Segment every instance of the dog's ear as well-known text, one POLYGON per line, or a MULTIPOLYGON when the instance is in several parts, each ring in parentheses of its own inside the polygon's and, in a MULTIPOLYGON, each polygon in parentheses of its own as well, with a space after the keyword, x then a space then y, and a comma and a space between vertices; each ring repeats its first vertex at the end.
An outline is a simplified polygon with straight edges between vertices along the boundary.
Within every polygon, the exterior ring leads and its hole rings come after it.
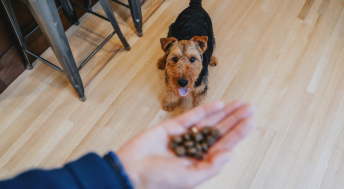
POLYGON ((164 50, 166 52, 169 50, 174 42, 178 40, 177 39, 173 37, 168 37, 170 38, 161 38, 160 41, 162 50, 164 50))
POLYGON ((196 42, 196 43, 199 47, 202 53, 203 53, 207 50, 208 36, 194 36, 191 40, 195 42, 196 42))

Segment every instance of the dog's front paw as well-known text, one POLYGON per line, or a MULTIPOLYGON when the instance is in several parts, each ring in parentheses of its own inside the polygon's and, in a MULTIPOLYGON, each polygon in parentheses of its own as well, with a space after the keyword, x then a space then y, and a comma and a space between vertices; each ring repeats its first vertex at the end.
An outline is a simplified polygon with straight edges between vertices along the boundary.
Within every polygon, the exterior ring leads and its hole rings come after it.
POLYGON ((175 104, 168 103, 166 103, 162 105, 163 110, 168 111, 166 112, 171 112, 175 110, 177 106, 177 104, 173 103, 175 104))
POLYGON ((199 106, 204 99, 205 98, 205 94, 199 94, 193 97, 193 107, 195 107, 199 106))
POLYGON ((214 55, 213 57, 212 55, 211 60, 209 65, 214 67, 218 65, 218 62, 216 57, 214 55))
POLYGON ((159 59, 157 65, 158 69, 163 70, 165 69, 166 61, 166 59, 167 58, 163 57, 159 59))

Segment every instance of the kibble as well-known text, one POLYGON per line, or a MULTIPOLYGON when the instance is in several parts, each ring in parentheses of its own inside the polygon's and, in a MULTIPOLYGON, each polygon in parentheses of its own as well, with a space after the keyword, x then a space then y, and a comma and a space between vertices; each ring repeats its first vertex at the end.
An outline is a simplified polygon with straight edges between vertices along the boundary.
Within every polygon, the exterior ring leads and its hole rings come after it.
POLYGON ((208 150, 208 144, 207 143, 203 143, 201 144, 202 150, 203 152, 207 152, 208 150))
POLYGON ((204 138, 202 134, 200 133, 196 133, 195 135, 194 133, 194 138, 196 142, 199 142, 203 140, 204 138))
POLYGON ((187 141, 190 140, 191 140, 191 134, 189 133, 187 133, 183 135, 183 139, 187 141))
POLYGON ((202 129, 202 133, 205 135, 211 134, 210 133, 212 129, 210 128, 212 127, 204 127, 206 128, 202 129))
POLYGON ((220 134, 219 130, 217 130, 213 129, 213 131, 212 129, 210 133, 211 135, 212 136, 216 138, 220 136, 220 134))
POLYGON ((195 146, 197 150, 198 151, 202 151, 203 149, 201 144, 196 144, 196 146, 195 146))
POLYGON ((199 132, 199 131, 197 127, 193 127, 190 129, 193 134, 194 132, 194 134, 199 132))
POLYGON ((193 147, 195 143, 192 141, 187 141, 183 144, 187 147, 193 147))
POLYGON ((218 138, 216 138, 212 136, 208 136, 207 139, 207 141, 206 141, 208 145, 208 146, 212 146, 214 143, 215 145, 215 143, 217 139, 218 138))
POLYGON ((175 152, 177 156, 181 156, 179 157, 185 156, 186 152, 186 149, 184 147, 180 146, 179 146, 175 148, 175 152))
POLYGON ((188 155, 192 156, 196 154, 197 153, 197 149, 193 147, 189 148, 187 152, 188 154, 188 155))
POLYGON ((173 138, 173 142, 176 144, 181 144, 183 142, 183 138, 180 136, 175 137, 173 138))
POLYGON ((193 158, 198 160, 202 160, 209 149, 212 146, 219 140, 220 136, 220 132, 216 128, 210 127, 205 127, 200 129, 196 127, 192 127, 189 131, 181 135, 177 136, 171 137, 170 146, 171 150, 179 157, 188 157, 193 158))
POLYGON ((203 160, 204 155, 203 154, 202 152, 197 152, 194 156, 195 159, 199 160, 203 160))

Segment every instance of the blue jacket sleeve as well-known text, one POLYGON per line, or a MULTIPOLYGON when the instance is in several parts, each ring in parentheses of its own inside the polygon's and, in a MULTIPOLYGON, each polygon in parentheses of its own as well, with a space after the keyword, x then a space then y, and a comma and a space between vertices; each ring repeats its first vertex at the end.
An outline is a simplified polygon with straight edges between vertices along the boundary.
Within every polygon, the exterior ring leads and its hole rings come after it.
POLYGON ((31 170, 23 173, 11 179, 0 181, 0 189, 23 189, 21 188, 29 189, 74 189, 131 189, 133 188, 117 156, 112 151, 103 158, 100 157, 94 153, 90 153, 73 162, 68 163, 62 168, 50 170, 31 170))

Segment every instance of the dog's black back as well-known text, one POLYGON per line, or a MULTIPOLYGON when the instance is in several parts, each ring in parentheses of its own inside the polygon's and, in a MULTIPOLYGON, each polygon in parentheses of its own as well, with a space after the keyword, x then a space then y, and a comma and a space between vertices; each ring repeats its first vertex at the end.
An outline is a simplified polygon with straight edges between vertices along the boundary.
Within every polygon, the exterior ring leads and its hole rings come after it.
POLYGON ((171 25, 169 30, 168 37, 174 37, 180 40, 189 40, 195 36, 208 36, 208 46, 207 50, 203 53, 203 67, 201 72, 195 84, 196 87, 201 85, 203 82, 207 82, 208 68, 213 52, 215 44, 215 41, 211 19, 207 12, 202 8, 202 0, 190 0, 190 6, 183 11, 177 18, 175 22, 171 25))

